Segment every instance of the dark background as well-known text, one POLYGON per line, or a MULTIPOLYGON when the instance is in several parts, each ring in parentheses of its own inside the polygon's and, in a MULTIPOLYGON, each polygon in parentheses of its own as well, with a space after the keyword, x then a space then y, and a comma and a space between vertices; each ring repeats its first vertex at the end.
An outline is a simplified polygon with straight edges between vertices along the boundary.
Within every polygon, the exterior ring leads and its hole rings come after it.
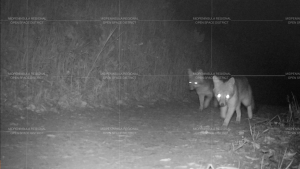
POLYGON ((231 20, 228 25, 212 25, 201 27, 207 34, 210 38, 205 39, 212 49, 212 67, 218 62, 218 55, 221 51, 226 61, 224 68, 218 64, 220 70, 227 70, 234 75, 244 75, 248 77, 252 85, 256 102, 264 104, 286 105, 286 96, 292 92, 299 97, 300 80, 289 80, 285 73, 288 72, 300 72, 300 24, 292 25, 287 23, 286 17, 300 17, 300 3, 297 1, 281 1, 277 0, 257 1, 241 1, 237 0, 231 1, 171 1, 176 9, 174 19, 189 19, 195 16, 230 17, 231 20))
POLYGON ((233 75, 240 75, 247 76, 253 89, 256 102, 262 104, 287 105, 286 97, 292 92, 299 98, 299 80, 292 80, 284 75, 288 72, 300 72, 299 56, 300 52, 300 25, 288 24, 287 17, 300 17, 300 1, 296 0, 283 1, 279 0, 234 0, 230 1, 218 0, 150 0, 146 1, 130 0, 100 0, 38 1, 32 0, 28 1, 17 0, 13 1, 1 1, 1 76, 6 76, 10 73, 17 72, 40 72, 48 75, 41 78, 21 80, 2 78, 2 96, 13 98, 17 104, 17 97, 22 99, 31 96, 33 102, 49 102, 57 105, 59 99, 67 98, 76 100, 74 106, 78 105, 77 100, 84 100, 93 105, 114 105, 122 101, 128 104, 135 104, 141 101, 158 100, 166 98, 181 100, 189 96, 187 69, 191 68, 195 70, 200 68, 208 72, 227 72, 233 75), (226 24, 195 24, 194 17, 229 17, 230 21, 226 24), (41 24, 12 24, 8 17, 43 17, 47 19, 41 24), (134 24, 107 24, 105 21, 113 21, 112 17, 138 17, 134 24), (107 72, 112 73, 133 73, 133 80, 122 78, 110 80, 103 75, 107 72), (197 40, 197 33, 206 37, 201 42, 197 40), (103 17, 111 18, 104 21, 103 17))

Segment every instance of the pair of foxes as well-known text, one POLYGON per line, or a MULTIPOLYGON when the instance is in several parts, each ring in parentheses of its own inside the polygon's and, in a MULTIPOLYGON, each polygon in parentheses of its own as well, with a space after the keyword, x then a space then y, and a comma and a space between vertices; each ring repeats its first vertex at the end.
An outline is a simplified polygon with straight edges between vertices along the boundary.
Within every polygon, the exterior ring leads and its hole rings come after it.
POLYGON ((232 77, 227 81, 223 82, 221 79, 214 75, 212 79, 206 79, 201 69, 194 73, 191 69, 188 69, 189 78, 190 90, 194 90, 195 89, 199 97, 200 107, 199 106, 200 111, 208 107, 212 99, 214 99, 214 103, 215 107, 219 104, 220 108, 221 117, 225 119, 223 123, 223 126, 227 127, 234 112, 236 111, 237 115, 235 120, 239 123, 241 119, 241 103, 247 108, 248 116, 251 120, 253 112, 254 104, 251 87, 248 82, 247 78, 243 77, 236 78, 232 77))

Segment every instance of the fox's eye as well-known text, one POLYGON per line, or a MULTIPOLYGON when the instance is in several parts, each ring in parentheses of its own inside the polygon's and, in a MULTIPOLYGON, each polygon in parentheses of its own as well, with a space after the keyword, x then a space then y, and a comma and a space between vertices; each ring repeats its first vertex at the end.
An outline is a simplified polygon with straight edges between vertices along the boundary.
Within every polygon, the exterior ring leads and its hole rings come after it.
POLYGON ((227 94, 226 97, 226 99, 229 99, 230 97, 231 96, 227 94))
POLYGON ((221 94, 217 94, 217 97, 220 98, 221 96, 221 94))
POLYGON ((191 83, 193 82, 188 82, 191 83))
POLYGON ((193 83, 197 84, 199 83, 195 82, 193 83))

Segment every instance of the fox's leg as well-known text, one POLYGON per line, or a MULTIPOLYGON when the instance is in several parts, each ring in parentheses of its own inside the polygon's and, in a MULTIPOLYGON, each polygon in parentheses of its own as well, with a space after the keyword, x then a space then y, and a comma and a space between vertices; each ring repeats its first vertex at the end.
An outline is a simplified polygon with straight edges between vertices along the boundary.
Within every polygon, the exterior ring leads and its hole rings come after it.
POLYGON ((224 107, 220 107, 220 111, 221 117, 225 119, 227 110, 229 108, 226 106, 222 106, 224 107))
POLYGON ((205 98, 204 107, 205 108, 207 108, 209 105, 212 99, 212 97, 213 96, 209 95, 205 98))
POLYGON ((241 119, 241 111, 240 106, 241 108, 241 103, 238 103, 236 109, 237 116, 236 117, 236 122, 240 123, 241 119))
POLYGON ((249 119, 252 119, 253 114, 252 110, 252 106, 251 105, 247 107, 247 111, 249 119))
POLYGON ((247 111, 249 119, 251 119, 253 115, 253 112, 252 112, 254 104, 253 99, 252 97, 251 99, 247 99, 242 102, 247 108, 247 111))
POLYGON ((228 113, 227 111, 226 117, 224 121, 223 126, 227 127, 233 114, 235 110, 235 106, 228 106, 228 113))
POLYGON ((199 99, 200 106, 199 109, 201 112, 204 108, 203 109, 204 103, 204 95, 199 95, 198 93, 199 99))

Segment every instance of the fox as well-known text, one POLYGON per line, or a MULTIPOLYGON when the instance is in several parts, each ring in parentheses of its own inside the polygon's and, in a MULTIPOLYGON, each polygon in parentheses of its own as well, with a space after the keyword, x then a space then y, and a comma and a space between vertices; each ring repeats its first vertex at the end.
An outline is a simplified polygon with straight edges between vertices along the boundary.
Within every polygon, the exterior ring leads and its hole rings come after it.
MULTIPOLYGON (((210 104, 211 100, 214 98, 213 89, 213 83, 211 78, 207 80, 203 74, 203 70, 201 69, 200 69, 196 72, 194 72, 190 69, 188 69, 189 81, 190 90, 196 90, 197 93, 199 98, 199 102, 200 106, 199 105, 199 110, 202 111, 207 108, 210 104)), ((217 101, 215 101, 213 106, 217 106, 217 101)))
POLYGON ((237 78, 231 77, 228 81, 224 82, 217 77, 218 76, 213 76, 214 89, 213 90, 215 97, 218 101, 220 108, 220 113, 222 118, 224 119, 223 126, 227 127, 232 117, 235 110, 237 114, 236 118, 236 122, 240 124, 241 118, 241 110, 240 108, 242 103, 247 109, 247 111, 249 119, 251 119, 253 115, 254 103, 253 95, 252 94, 252 90, 247 78, 245 77, 241 77, 237 78))

